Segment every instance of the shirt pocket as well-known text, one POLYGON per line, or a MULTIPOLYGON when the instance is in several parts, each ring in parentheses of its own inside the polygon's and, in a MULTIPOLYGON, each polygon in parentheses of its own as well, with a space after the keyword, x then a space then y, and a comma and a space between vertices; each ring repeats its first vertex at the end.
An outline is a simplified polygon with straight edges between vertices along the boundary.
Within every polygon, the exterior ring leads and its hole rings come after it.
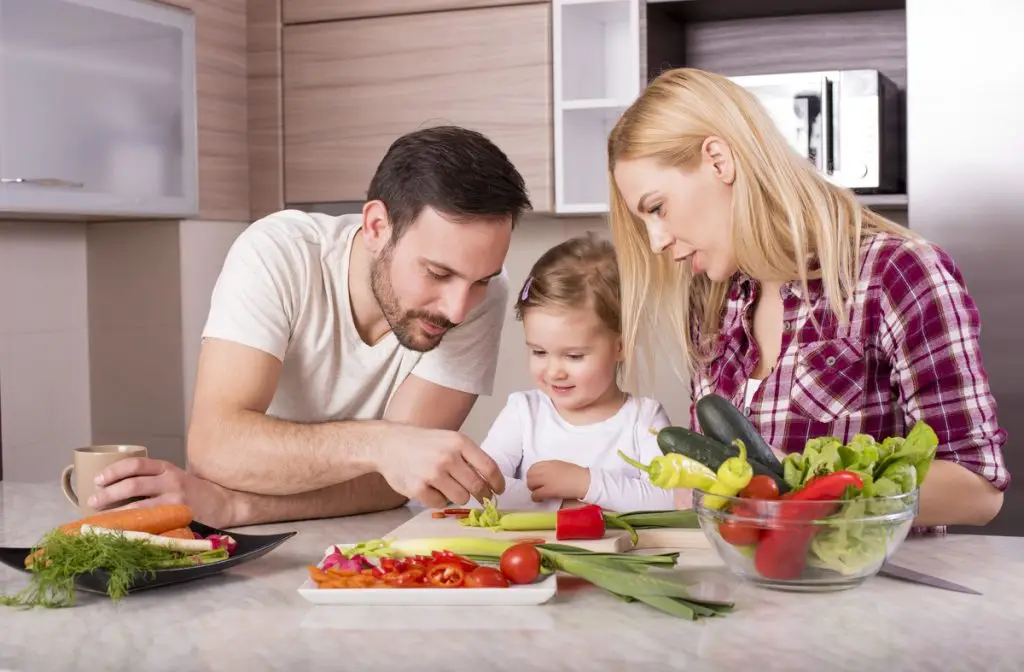
POLYGON ((851 338, 839 338, 803 344, 799 347, 790 402, 791 409, 798 415, 820 422, 833 422, 841 417, 862 409, 865 396, 865 378, 867 369, 864 342, 851 338))

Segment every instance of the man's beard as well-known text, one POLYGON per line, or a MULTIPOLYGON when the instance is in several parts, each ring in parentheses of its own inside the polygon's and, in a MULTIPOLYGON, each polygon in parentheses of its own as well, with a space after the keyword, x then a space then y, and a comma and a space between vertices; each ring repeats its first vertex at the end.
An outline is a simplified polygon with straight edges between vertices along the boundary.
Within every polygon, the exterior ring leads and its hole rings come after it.
POLYGON ((419 324, 421 320, 431 323, 447 330, 456 325, 443 316, 422 311, 405 311, 395 295, 390 276, 393 254, 393 246, 389 244, 382 252, 380 257, 372 261, 370 269, 371 281, 371 288, 385 318, 399 343, 407 349, 422 352, 427 352, 437 347, 440 343, 444 334, 432 336, 423 331, 419 324))

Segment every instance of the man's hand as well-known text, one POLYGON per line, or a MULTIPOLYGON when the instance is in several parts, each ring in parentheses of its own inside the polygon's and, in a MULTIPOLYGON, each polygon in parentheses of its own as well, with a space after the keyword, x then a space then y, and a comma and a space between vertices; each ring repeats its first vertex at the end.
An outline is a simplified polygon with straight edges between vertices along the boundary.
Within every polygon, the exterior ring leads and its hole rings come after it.
POLYGON ((185 471, 169 462, 148 458, 128 458, 111 464, 97 475, 97 490, 87 503, 91 507, 104 507, 135 498, 143 498, 117 508, 124 509, 183 503, 192 508, 194 519, 212 527, 222 528, 232 525, 231 492, 185 471))
POLYGON ((531 491, 531 496, 534 501, 539 501, 558 498, 568 500, 583 500, 590 486, 590 470, 581 466, 558 460, 548 460, 536 463, 529 470, 526 477, 527 486, 531 491))
POLYGON ((448 430, 426 429, 408 426, 406 431, 397 431, 401 425, 396 425, 390 434, 387 445, 381 446, 380 455, 376 461, 376 470, 380 472, 395 491, 409 498, 417 500, 429 507, 440 508, 451 502, 462 505, 467 503, 471 495, 480 501, 505 490, 504 478, 496 462, 464 434, 448 430))

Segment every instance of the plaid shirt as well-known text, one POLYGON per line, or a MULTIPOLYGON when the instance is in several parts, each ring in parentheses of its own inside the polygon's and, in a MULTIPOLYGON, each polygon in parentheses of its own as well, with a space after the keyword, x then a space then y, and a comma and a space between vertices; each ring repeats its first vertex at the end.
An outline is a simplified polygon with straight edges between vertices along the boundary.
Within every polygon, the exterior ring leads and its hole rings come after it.
MULTIPOLYGON (((847 443, 855 433, 867 433, 879 441, 890 436, 905 436, 914 422, 923 418, 940 438, 936 458, 955 461, 1005 491, 1011 481, 1001 453, 1007 434, 997 423, 995 401, 991 394, 979 347, 980 316, 953 261, 941 248, 925 243, 918 244, 892 235, 878 234, 866 238, 861 248, 861 271, 846 326, 840 326, 830 310, 819 280, 809 281, 809 307, 803 299, 799 281, 783 286, 784 316, 781 355, 774 371, 763 381, 746 408, 745 383, 757 363, 751 320, 760 285, 741 273, 735 280, 726 304, 715 358, 693 378, 692 401, 712 392, 729 399, 744 412, 770 445, 785 453, 802 451, 809 438, 831 435, 847 443), (815 315, 822 332, 808 317, 815 315)), ((700 430, 691 405, 691 427, 700 430)), ((913 532, 945 533, 944 527, 913 532)))

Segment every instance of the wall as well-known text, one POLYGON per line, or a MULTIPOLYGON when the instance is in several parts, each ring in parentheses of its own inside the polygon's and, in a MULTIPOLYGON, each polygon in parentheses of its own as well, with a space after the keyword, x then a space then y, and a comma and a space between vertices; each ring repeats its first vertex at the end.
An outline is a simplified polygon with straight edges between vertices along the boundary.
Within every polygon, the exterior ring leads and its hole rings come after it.
POLYGON ((86 227, 83 223, 25 222, 0 221, 0 397, 3 401, 2 433, 3 474, 6 479, 33 480, 56 479, 67 462, 71 448, 90 444, 92 430, 90 412, 90 373, 88 345, 86 227))

